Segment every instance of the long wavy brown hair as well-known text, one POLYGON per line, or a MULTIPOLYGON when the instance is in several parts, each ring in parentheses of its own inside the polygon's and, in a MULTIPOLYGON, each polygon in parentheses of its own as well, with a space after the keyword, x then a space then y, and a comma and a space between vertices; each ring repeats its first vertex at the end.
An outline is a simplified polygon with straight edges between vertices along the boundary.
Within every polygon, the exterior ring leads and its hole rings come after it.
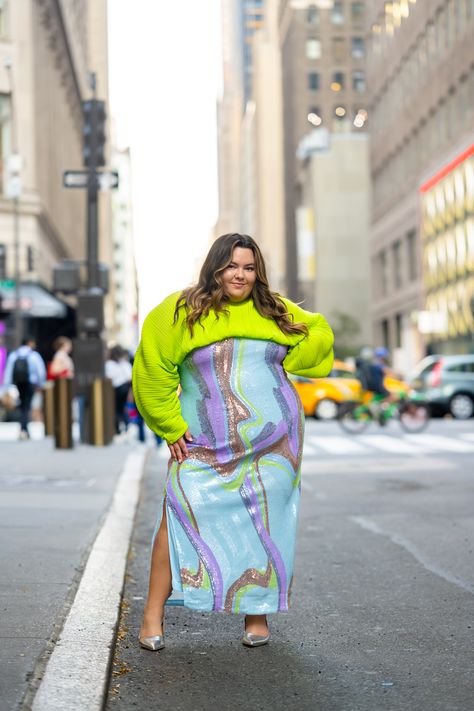
POLYGON ((254 253, 256 280, 250 295, 258 312, 263 316, 274 320, 282 332, 286 334, 307 334, 308 330, 305 324, 293 321, 293 316, 289 314, 279 294, 270 290, 266 273, 264 258, 257 244, 251 236, 234 233, 230 233, 221 236, 215 240, 210 249, 202 266, 197 284, 184 290, 177 301, 174 317, 176 323, 181 307, 186 310, 186 322, 192 336, 195 324, 200 322, 201 317, 206 317, 211 309, 217 314, 227 311, 226 306, 229 302, 229 298, 225 293, 222 277, 224 271, 232 261, 233 252, 236 247, 249 249, 254 253))

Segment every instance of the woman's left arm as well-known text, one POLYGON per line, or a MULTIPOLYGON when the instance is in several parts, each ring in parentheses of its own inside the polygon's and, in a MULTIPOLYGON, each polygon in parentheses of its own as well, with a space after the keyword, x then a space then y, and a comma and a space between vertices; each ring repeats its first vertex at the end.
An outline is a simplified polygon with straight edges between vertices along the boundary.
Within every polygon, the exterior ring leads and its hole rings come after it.
POLYGON ((287 355, 283 361, 283 366, 288 372, 307 377, 324 377, 328 375, 332 368, 334 358, 333 349, 334 338, 332 330, 326 320, 321 314, 308 312, 287 299, 282 299, 289 313, 293 318, 294 322, 304 323, 308 329, 308 335, 302 337, 296 345, 290 348, 287 355))

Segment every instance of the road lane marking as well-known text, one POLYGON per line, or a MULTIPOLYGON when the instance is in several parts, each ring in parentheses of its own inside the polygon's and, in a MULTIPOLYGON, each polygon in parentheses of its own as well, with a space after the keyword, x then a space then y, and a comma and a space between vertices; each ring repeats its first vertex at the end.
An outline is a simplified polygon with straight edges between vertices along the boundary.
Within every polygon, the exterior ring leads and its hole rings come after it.
POLYGON ((408 552, 427 570, 447 581, 471 593, 474 593, 474 585, 445 570, 423 553, 412 541, 397 533, 393 534, 382 529, 378 524, 366 517, 362 516, 350 516, 349 519, 364 529, 372 533, 388 538, 397 545, 403 548, 408 552))
POLYGON ((452 438, 446 436, 430 434, 419 434, 415 435, 406 435, 406 440, 419 442, 427 448, 434 450, 449 451, 459 453, 469 453, 474 452, 474 444, 471 444, 452 438))

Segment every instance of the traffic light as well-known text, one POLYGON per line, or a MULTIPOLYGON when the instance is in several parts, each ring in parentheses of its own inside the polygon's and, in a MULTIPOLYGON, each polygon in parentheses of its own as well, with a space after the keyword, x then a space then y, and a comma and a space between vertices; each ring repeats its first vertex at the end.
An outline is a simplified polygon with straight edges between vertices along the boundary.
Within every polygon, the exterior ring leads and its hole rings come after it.
POLYGON ((97 168, 95 167, 105 166, 105 143, 106 139, 105 126, 106 117, 105 102, 95 99, 83 101, 83 114, 84 118, 83 135, 83 160, 86 167, 97 168))

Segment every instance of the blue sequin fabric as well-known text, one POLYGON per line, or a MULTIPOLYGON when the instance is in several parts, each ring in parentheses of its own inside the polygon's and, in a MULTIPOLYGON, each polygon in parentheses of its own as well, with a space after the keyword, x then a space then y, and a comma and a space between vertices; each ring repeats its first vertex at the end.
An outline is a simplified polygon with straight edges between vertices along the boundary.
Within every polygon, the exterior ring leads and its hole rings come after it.
POLYGON ((288 610, 292 583, 295 540, 300 494, 300 474, 304 421, 301 403, 281 364, 288 348, 269 341, 231 338, 196 350, 187 356, 180 368, 182 411, 194 440, 189 447, 190 455, 182 464, 170 461, 165 494, 173 589, 182 593, 185 607, 204 611, 221 610, 231 613, 262 614, 288 610))

